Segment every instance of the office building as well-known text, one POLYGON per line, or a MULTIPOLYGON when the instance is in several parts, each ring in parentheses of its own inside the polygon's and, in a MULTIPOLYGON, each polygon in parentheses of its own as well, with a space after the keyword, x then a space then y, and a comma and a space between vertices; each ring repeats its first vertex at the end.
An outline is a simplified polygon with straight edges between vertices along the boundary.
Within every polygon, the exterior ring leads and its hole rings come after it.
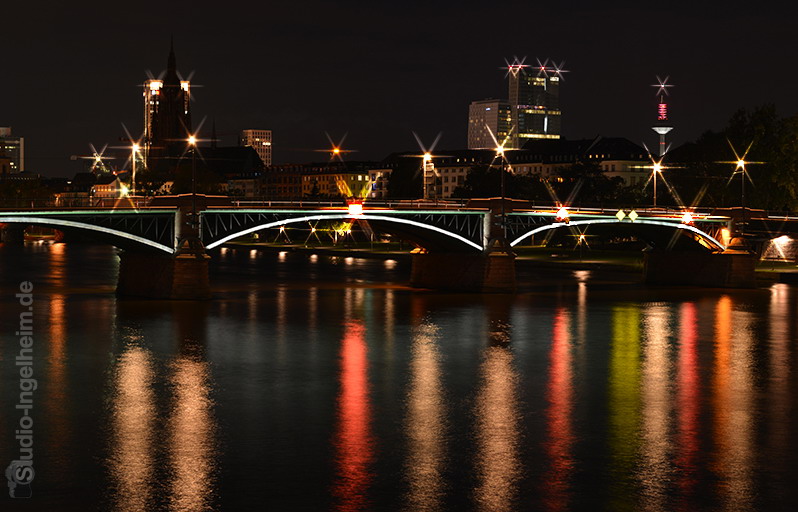
POLYGON ((13 136, 11 127, 0 127, 0 156, 4 156, 8 161, 6 166, 7 174, 21 173, 25 170, 24 159, 24 137, 13 136))
POLYGON ((240 145, 245 146, 250 146, 255 150, 265 166, 272 166, 272 134, 271 130, 246 129, 241 131, 240 140, 240 145))
POLYGON ((550 77, 547 68, 538 69, 534 68, 527 69, 523 67, 509 74, 509 98, 512 109, 513 143, 512 147, 521 148, 528 139, 559 139, 561 134, 561 114, 559 102, 559 90, 561 78, 557 73, 550 77))
POLYGON ((486 99, 472 102, 469 107, 468 142, 468 149, 495 149, 497 142, 501 144, 508 138, 512 125, 512 110, 511 105, 507 100, 493 99, 486 99))

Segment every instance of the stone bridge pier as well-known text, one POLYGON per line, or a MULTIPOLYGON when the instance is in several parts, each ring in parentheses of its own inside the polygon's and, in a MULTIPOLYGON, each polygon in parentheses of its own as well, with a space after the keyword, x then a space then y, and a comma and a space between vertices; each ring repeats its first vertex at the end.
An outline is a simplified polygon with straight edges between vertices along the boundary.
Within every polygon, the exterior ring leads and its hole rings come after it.
POLYGON ((25 230, 24 226, 11 224, 7 224, 3 225, 0 225, 0 242, 7 244, 20 245, 24 243, 24 234, 25 230))
POLYGON ((504 218, 491 203, 491 211, 484 217, 483 234, 483 252, 432 252, 422 251, 412 254, 412 262, 410 284, 414 287, 456 291, 510 293, 516 290, 515 255, 512 251, 504 233, 504 218))
POLYGON ((117 294, 121 296, 161 299, 208 300, 211 296, 208 265, 210 257, 206 253, 204 246, 200 240, 198 227, 189 205, 181 204, 175 219, 176 251, 171 255, 148 252, 124 251, 119 254, 120 262, 117 286, 117 294))

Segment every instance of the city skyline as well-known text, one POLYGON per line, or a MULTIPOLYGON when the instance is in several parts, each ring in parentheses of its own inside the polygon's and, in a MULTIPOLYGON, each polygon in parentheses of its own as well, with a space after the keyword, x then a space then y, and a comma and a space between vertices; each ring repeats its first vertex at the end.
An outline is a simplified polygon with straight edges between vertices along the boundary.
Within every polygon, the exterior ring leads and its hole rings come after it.
POLYGON ((89 146, 118 145, 125 124, 134 136, 142 132, 140 85, 149 71, 156 75, 165 69, 170 37, 174 37, 180 72, 194 73, 193 108, 195 125, 204 117, 207 134, 214 119, 221 145, 235 145, 241 129, 260 127, 275 132, 274 162, 312 161, 315 150, 326 147, 325 131, 337 139, 348 132, 347 147, 358 151, 358 159, 382 159, 391 152, 414 149, 413 131, 428 139, 443 131, 439 148, 466 148, 468 104, 477 99, 506 96, 507 80, 499 66, 514 55, 565 60, 570 71, 560 91, 564 138, 573 139, 615 135, 654 147, 657 137, 650 129, 657 99, 649 86, 656 75, 669 76, 678 86, 671 98, 669 115, 676 128, 668 139, 676 147, 699 136, 704 130, 720 130, 736 110, 773 102, 784 117, 798 112, 798 101, 790 89, 796 71, 780 64, 780 51, 792 41, 786 6, 756 13, 692 8, 687 14, 651 7, 584 6, 577 10, 510 3, 505 7, 516 13, 499 35, 467 30, 488 14, 487 5, 455 9, 451 4, 421 7, 411 1, 397 13, 384 6, 312 4, 307 10, 287 7, 252 7, 268 17, 229 12, 217 13, 202 5, 187 14, 175 6, 164 6, 158 15, 138 13, 108 21, 102 11, 86 5, 35 13, 22 6, 10 7, 10 16, 19 21, 6 30, 6 47, 20 63, 7 69, 0 90, 0 126, 9 126, 26 142, 26 169, 52 176, 69 176, 77 170, 69 156, 87 154, 89 146), (542 15, 558 22, 530 30, 529 20, 542 15), (740 77, 747 65, 754 68, 761 86, 740 77), (78 22, 93 27, 80 31, 78 22), (37 38, 25 28, 36 27, 37 38), (426 23, 410 23, 423 16, 426 23))

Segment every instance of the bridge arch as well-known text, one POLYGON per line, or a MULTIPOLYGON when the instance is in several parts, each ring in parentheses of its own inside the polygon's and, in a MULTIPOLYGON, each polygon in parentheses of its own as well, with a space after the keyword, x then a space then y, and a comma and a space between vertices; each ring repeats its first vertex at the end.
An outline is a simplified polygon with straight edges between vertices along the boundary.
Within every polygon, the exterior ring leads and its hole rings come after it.
POLYGON ((366 220, 376 225, 383 231, 408 237, 425 248, 438 247, 446 250, 476 252, 483 252, 483 246, 459 234, 434 225, 400 217, 373 213, 365 213, 357 215, 342 212, 327 214, 317 214, 286 218, 269 222, 264 222, 236 230, 206 244, 206 249, 212 249, 228 241, 260 230, 279 227, 297 223, 327 220, 366 220))
POLYGON ((702 230, 694 226, 688 224, 647 219, 641 219, 633 222, 629 221, 620 221, 613 219, 588 219, 584 220, 572 220, 568 223, 562 222, 556 222, 535 227, 510 242, 510 246, 515 246, 524 240, 536 234, 551 230, 572 226, 607 225, 613 225, 625 230, 642 225, 646 225, 670 228, 676 230, 682 230, 692 233, 704 242, 706 248, 711 251, 721 251, 725 250, 725 246, 709 234, 702 230))
POLYGON ((153 251, 157 251, 172 255, 175 251, 174 245, 167 245, 164 240, 158 241, 119 229, 87 222, 72 220, 57 216, 48 217, 44 216, 12 215, 4 215, 0 213, 0 224, 9 224, 21 226, 42 226, 67 231, 75 231, 84 233, 97 239, 123 249, 153 251))

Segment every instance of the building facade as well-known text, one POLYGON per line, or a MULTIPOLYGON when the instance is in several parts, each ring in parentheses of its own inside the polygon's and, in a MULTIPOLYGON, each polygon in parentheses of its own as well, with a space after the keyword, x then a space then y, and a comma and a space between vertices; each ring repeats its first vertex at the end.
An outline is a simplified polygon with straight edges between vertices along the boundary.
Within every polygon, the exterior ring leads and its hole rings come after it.
POLYGON ((559 97, 559 90, 561 80, 559 76, 549 76, 545 73, 538 73, 521 68, 516 72, 509 74, 509 98, 512 109, 513 148, 521 148, 528 139, 559 139, 561 134, 561 115, 559 97))
POLYGON ((240 145, 245 146, 250 146, 255 150, 265 166, 272 166, 272 130, 245 129, 241 131, 240 138, 240 145))
POLYGON ((513 123, 511 103, 507 100, 493 99, 486 99, 472 102, 469 107, 468 136, 468 149, 495 149, 497 141, 501 145, 510 134, 513 123))
POLYGON ((24 138, 20 137, 14 136, 10 127, 0 127, 0 157, 8 160, 5 168, 6 170, 5 174, 13 174, 25 171, 24 152, 24 138))

